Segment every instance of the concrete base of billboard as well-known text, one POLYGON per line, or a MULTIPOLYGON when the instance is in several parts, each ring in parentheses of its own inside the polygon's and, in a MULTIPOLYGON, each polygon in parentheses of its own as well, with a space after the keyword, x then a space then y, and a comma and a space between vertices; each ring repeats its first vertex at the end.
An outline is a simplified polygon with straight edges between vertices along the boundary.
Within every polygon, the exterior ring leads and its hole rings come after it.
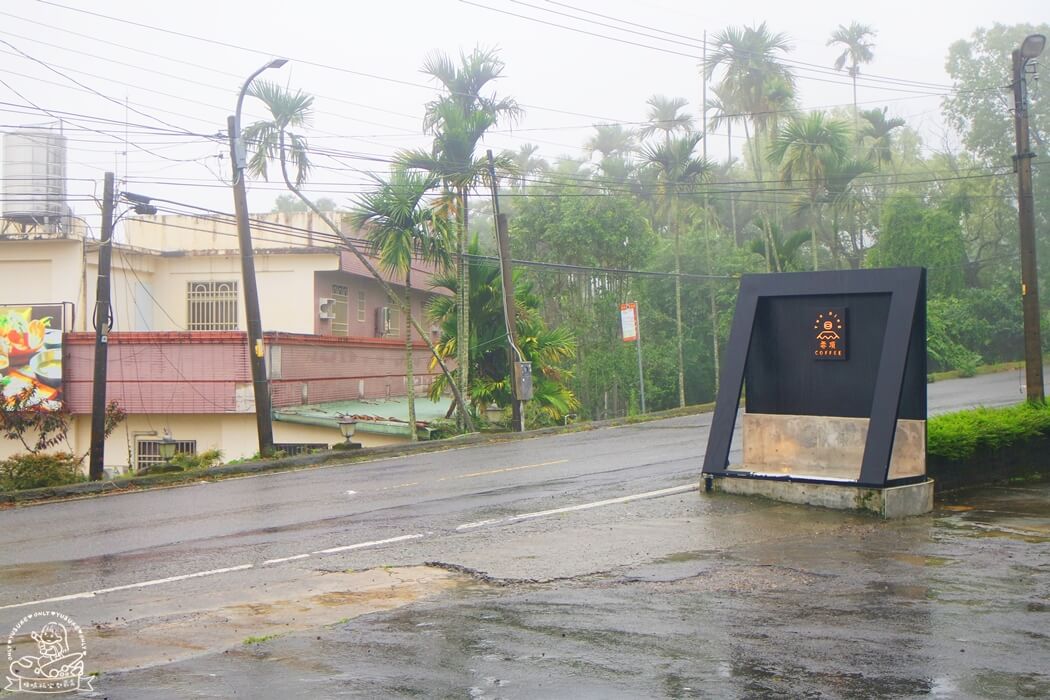
POLYGON ((929 513, 933 507, 934 483, 932 479, 913 484, 881 488, 865 487, 846 484, 824 484, 774 479, 751 478, 734 476, 708 476, 704 475, 704 491, 762 497, 785 502, 844 510, 868 511, 886 518, 901 518, 929 513))

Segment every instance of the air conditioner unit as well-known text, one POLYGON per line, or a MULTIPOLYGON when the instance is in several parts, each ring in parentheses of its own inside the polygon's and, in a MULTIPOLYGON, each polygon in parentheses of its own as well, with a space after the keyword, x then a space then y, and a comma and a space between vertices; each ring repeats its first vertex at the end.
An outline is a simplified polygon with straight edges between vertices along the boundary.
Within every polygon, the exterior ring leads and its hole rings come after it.
POLYGON ((333 298, 319 298, 318 303, 318 317, 322 320, 330 320, 335 319, 335 306, 336 300, 333 298))
POLYGON ((390 307, 385 306, 376 308, 376 314, 375 337, 384 337, 389 334, 391 326, 391 311, 390 307))

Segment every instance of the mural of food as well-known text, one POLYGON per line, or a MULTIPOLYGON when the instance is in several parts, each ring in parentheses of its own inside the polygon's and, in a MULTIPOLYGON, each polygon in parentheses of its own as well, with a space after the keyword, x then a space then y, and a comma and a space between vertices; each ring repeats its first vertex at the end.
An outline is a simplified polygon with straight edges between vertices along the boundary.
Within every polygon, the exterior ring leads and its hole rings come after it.
POLYGON ((37 306, 0 306, 0 409, 35 408, 42 410, 58 410, 62 404, 62 330, 63 308, 59 305, 41 305, 37 306))

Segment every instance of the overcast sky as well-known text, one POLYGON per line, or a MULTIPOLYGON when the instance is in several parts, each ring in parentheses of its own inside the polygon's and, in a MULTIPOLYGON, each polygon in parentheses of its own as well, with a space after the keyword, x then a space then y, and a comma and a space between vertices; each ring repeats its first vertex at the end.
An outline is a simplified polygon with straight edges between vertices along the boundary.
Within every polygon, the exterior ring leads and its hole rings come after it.
MULTIPOLYGON (((858 89, 863 106, 886 106, 932 141, 942 139, 938 94, 949 87, 943 64, 950 44, 983 25, 1046 21, 1046 0, 1017 0, 1007 3, 884 0, 880 2, 677 2, 673 0, 521 0, 416 0, 377 2, 197 0, 164 3, 99 0, 95 2, 8 0, 0 6, 0 52, 0 122, 3 130, 52 123, 61 115, 69 145, 69 192, 75 212, 97 225, 98 209, 86 196, 100 190, 104 171, 113 169, 129 191, 232 212, 226 145, 210 136, 224 129, 242 80, 272 56, 289 57, 289 64, 265 76, 315 95, 315 118, 307 134, 312 146, 341 155, 317 155, 309 192, 345 204, 364 187, 368 171, 383 173, 394 150, 429 144, 421 129, 423 106, 437 91, 419 69, 428 52, 438 50, 453 54, 479 46, 499 48, 507 70, 494 89, 519 101, 526 114, 512 131, 502 127, 486 139, 487 148, 516 150, 526 141, 539 145, 541 157, 578 156, 594 122, 643 122, 647 98, 654 93, 687 98, 693 115, 700 111, 699 39, 729 26, 766 22, 771 30, 788 34, 794 48, 787 58, 807 65, 798 69, 800 101, 807 108, 850 104, 852 97, 847 76, 824 73, 838 53, 825 42, 837 25, 859 20, 877 29, 875 60, 861 70, 872 78, 858 89), (78 11, 81 6, 107 18, 78 11)), ((252 211, 269 211, 280 185, 252 182, 249 198, 252 211)), ((710 156, 725 159, 725 133, 710 135, 710 156)), ((245 106, 245 124, 264 115, 250 99, 245 106)))

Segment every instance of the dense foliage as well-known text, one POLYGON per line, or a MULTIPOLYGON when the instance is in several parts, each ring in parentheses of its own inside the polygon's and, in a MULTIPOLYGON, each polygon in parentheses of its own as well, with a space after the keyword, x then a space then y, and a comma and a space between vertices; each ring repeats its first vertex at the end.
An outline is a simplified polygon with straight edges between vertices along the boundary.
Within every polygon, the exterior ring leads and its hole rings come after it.
POLYGON ((1034 437, 1050 436, 1050 406, 1044 405, 1038 406, 1026 403, 1002 408, 980 408, 937 416, 928 421, 928 454, 955 460, 965 459, 973 456, 979 451, 993 451, 1034 437))
MULTIPOLYGON (((681 97, 654 95, 646 101, 647 121, 641 125, 599 124, 580 142, 586 157, 542 157, 536 144, 494 155, 495 184, 480 156, 480 139, 498 123, 511 124, 524 108, 490 90, 505 68, 496 51, 478 49, 457 61, 435 54, 423 69, 438 80, 441 93, 427 105, 424 129, 434 136, 433 148, 403 153, 397 167, 427 171, 441 182, 429 196, 455 225, 461 253, 468 240, 481 241, 478 253, 492 254, 493 205, 485 195, 495 186, 510 223, 513 257, 519 259, 514 284, 527 291, 519 324, 541 323, 542 332, 572 339, 572 347, 545 368, 542 377, 556 376, 562 401, 537 404, 552 419, 574 409, 592 419, 641 411, 641 371, 648 411, 713 399, 741 273, 922 265, 928 269, 928 368, 973 373, 980 364, 1016 360, 1022 356, 1013 118, 1002 88, 1011 78, 1010 53, 1029 33, 1050 33, 1050 26, 993 26, 952 45, 945 65, 953 85, 942 105, 943 117, 955 134, 931 146, 895 105, 870 105, 856 96, 867 65, 878 60, 877 28, 855 22, 828 29, 828 63, 854 86, 853 102, 827 110, 804 110, 789 37, 767 26, 730 27, 714 35, 705 66, 710 102, 697 110, 681 97), (641 333, 641 370, 636 344, 620 340, 619 304, 638 301, 641 333), (729 157, 721 163, 706 159, 707 139, 727 137, 729 157)), ((459 359, 472 405, 506 402, 506 356, 500 345, 500 290, 483 264, 460 254, 457 275, 442 277, 440 285, 470 301, 444 297, 432 311, 442 327, 442 354, 459 359)), ((1034 148, 1043 156, 1050 104, 1033 84, 1029 96, 1034 148)), ((1038 166, 1035 177, 1037 231, 1050 227, 1050 195, 1038 166)), ((1040 236, 1039 256, 1050 257, 1047 236, 1040 236)), ((1039 283, 1050 290, 1046 263, 1039 283)))

